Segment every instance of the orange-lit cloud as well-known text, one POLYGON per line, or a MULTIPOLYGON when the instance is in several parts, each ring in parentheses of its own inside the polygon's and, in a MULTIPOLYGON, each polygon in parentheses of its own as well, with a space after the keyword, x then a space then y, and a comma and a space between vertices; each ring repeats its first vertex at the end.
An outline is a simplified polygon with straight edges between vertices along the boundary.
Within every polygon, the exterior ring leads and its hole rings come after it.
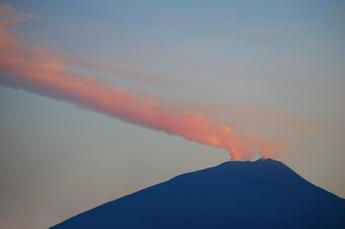
POLYGON ((16 15, 9 6, 0 6, 0 69, 1 73, 0 82, 4 85, 27 90, 38 94, 52 97, 82 106, 137 125, 161 131, 166 133, 180 136, 187 140, 228 150, 233 160, 250 159, 259 154, 263 156, 272 156, 273 146, 259 138, 249 137, 242 137, 235 133, 234 129, 228 125, 187 109, 179 111, 175 109, 170 109, 162 105, 160 100, 151 98, 144 98, 104 83, 98 81, 94 78, 71 71, 69 60, 45 48, 39 47, 26 47, 21 40, 14 35, 8 26, 19 21, 24 20, 26 16, 16 15))

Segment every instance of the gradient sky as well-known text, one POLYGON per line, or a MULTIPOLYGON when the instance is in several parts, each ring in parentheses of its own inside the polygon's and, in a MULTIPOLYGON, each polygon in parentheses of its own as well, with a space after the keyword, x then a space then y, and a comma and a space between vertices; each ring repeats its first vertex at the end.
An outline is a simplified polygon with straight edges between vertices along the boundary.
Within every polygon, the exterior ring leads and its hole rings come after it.
MULTIPOLYGON (((69 1, 13 1, 0 1, 9 4, 19 13, 30 15, 28 19, 11 26, 17 37, 21 37, 27 44, 46 47, 79 63, 74 71, 90 75, 98 80, 127 90, 136 94, 159 98, 166 106, 188 108, 228 123, 242 133, 255 135, 279 144, 281 148, 273 157, 286 163, 306 179, 340 196, 345 197, 345 138, 345 74, 345 3, 341 1, 287 1, 283 0, 261 1, 69 1)), ((78 213, 137 190, 160 182, 182 173, 212 166, 230 159, 229 154, 224 150, 187 141, 180 137, 133 125, 59 100, 33 94, 24 90, 15 90, 0 84, 0 226, 6 228, 45 228, 78 213)), ((5 75, 0 71, 0 79, 5 75)))

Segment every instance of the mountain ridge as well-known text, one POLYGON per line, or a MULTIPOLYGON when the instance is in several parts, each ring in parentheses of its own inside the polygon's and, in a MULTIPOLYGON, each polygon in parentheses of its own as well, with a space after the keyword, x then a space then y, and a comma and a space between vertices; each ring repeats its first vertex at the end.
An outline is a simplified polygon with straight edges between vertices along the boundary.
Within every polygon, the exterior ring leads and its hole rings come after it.
POLYGON ((93 228, 97 227, 106 228, 227 228, 231 227, 240 228, 325 228, 342 228, 345 224, 345 200, 307 181, 281 162, 270 159, 260 159, 252 162, 244 161, 229 161, 213 167, 183 174, 164 182, 147 188, 101 205, 95 208, 80 214, 51 228, 93 228))

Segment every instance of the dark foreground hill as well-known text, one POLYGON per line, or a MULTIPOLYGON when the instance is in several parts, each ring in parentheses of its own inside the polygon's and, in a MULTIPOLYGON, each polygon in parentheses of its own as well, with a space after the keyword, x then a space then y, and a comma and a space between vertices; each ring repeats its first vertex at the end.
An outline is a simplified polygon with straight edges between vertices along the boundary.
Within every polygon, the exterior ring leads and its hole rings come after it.
POLYGON ((130 229, 134 228, 155 229, 208 228, 212 229, 231 228, 263 228, 267 229, 290 228, 335 228, 340 229, 345 227, 345 200, 338 197, 308 182, 282 163, 274 160, 267 159, 253 162, 226 162, 218 166, 178 176, 170 180, 116 200, 107 203, 72 218, 53 227, 57 229, 68 228, 107 228, 130 229))

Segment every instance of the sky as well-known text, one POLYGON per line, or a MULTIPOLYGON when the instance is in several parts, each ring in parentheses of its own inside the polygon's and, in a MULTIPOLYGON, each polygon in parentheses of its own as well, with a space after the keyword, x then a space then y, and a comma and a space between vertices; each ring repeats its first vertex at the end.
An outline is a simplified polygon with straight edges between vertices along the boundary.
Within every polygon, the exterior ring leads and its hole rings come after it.
POLYGON ((171 178, 180 174, 216 165, 230 159, 253 160, 263 156, 281 160, 309 181, 344 198, 345 194, 344 164, 345 160, 345 104, 345 3, 341 1, 268 1, 66 1, 13 1, 1 1, 0 18, 0 225, 5 228, 46 228, 74 215, 103 203, 171 178))

